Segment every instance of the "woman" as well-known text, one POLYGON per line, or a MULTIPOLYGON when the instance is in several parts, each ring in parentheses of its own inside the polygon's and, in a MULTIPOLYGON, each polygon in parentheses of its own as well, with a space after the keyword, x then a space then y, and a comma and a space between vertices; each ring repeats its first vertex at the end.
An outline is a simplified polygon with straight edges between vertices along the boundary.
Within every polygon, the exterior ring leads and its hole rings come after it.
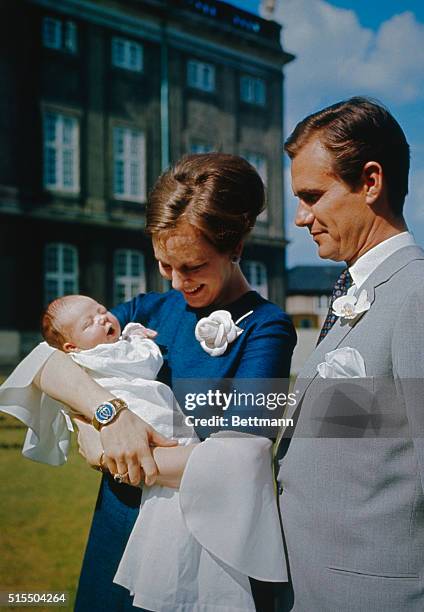
MULTIPOLYGON (((244 239, 253 228, 256 218, 264 208, 264 189, 261 179, 251 165, 242 158, 221 153, 188 156, 161 176, 153 189, 147 211, 147 231, 152 237, 154 250, 161 274, 172 282, 173 290, 163 294, 152 293, 140 296, 113 310, 123 328, 129 321, 137 321, 159 332, 156 340, 162 349, 164 364, 158 378, 172 387, 180 378, 288 378, 292 352, 295 344, 295 333, 289 318, 277 307, 251 291, 239 265, 244 239), (239 325, 244 330, 222 355, 213 357, 195 337, 196 322, 218 309, 230 311, 233 321, 251 312, 239 325)), ((131 610, 131 599, 124 589, 111 583, 139 509, 140 489, 117 483, 110 475, 104 475, 86 551, 77 597, 76 610, 131 610)), ((159 466, 159 476, 149 446, 171 446, 172 442, 161 437, 145 423, 126 410, 122 410, 112 422, 101 428, 101 439, 104 450, 103 463, 112 474, 128 474, 129 481, 136 485, 144 475, 148 485, 157 479, 173 478, 178 482, 186 461, 179 448, 156 449, 155 458, 159 466)), ((61 401, 91 421, 96 407, 110 398, 110 394, 94 383, 62 353, 39 352, 31 358, 38 363, 39 371, 34 381, 45 393, 61 401)), ((272 609, 265 584, 254 583, 253 590, 258 609, 272 609)), ((88 457, 94 455, 89 442, 83 450, 88 457)))

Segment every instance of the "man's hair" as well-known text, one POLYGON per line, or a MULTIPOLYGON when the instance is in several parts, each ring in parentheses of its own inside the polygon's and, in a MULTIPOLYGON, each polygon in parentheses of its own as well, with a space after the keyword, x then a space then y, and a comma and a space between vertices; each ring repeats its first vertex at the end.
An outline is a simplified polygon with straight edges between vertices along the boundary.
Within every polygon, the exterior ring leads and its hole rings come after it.
POLYGON ((60 350, 63 350, 63 345, 69 340, 65 337, 63 328, 59 323, 59 315, 67 303, 68 302, 77 296, 72 295, 57 298, 48 304, 41 317, 41 332, 44 339, 49 345, 60 350))
POLYGON ((241 157, 224 153, 212 152, 204 154, 195 154, 184 157, 159 177, 149 197, 146 213, 146 232, 153 237, 158 237, 163 233, 174 229, 184 220, 199 229, 214 247, 221 252, 228 252, 235 248, 243 238, 247 236, 254 226, 257 217, 265 208, 265 195, 263 182, 254 167, 241 157))
POLYGON ((408 192, 409 155, 409 146, 402 128, 391 114, 380 102, 364 97, 353 97, 347 100, 339 102, 310 115, 297 124, 294 130, 285 143, 284 147, 290 158, 295 158, 299 151, 314 137, 318 137, 320 142, 333 158, 333 170, 336 175, 354 189, 358 185, 365 165, 370 160, 381 164, 384 175, 390 207, 397 216, 401 215, 405 198, 408 192))

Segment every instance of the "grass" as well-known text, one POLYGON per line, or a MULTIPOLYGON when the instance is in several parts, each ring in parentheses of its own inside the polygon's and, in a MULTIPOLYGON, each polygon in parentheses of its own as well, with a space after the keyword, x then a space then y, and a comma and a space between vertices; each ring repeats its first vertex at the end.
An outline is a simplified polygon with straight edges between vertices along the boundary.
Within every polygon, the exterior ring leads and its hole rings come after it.
POLYGON ((69 591, 71 598, 70 609, 72 609, 77 582, 101 475, 89 468, 77 452, 74 435, 71 453, 67 464, 60 467, 47 466, 23 458, 20 451, 26 430, 17 426, 19 422, 7 416, 0 419, 0 480, 1 492, 0 515, 0 591, 12 590, 33 591, 69 591))

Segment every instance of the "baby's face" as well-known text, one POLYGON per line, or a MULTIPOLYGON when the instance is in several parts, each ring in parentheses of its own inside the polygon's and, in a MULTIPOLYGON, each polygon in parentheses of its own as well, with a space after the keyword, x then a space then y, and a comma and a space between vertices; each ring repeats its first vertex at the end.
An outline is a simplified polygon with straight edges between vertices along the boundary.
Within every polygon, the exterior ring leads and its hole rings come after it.
POLYGON ((63 334, 68 340, 63 347, 66 352, 76 348, 85 350, 93 348, 100 344, 116 342, 119 338, 121 333, 120 325, 116 317, 108 311, 105 307, 88 297, 84 296, 78 296, 65 305, 59 316, 59 324, 63 330, 63 334))

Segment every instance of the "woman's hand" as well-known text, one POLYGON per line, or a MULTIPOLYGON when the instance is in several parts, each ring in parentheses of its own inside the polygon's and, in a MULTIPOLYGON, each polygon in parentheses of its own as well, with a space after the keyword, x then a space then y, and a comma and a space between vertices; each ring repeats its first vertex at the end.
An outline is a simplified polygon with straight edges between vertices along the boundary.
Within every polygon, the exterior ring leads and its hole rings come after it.
POLYGON ((91 467, 100 467, 102 463, 103 448, 100 437, 100 433, 88 422, 78 417, 74 416, 74 421, 77 425, 78 429, 78 435, 77 440, 79 448, 79 452, 91 467))
POLYGON ((104 452, 103 462, 112 474, 127 474, 130 484, 135 485, 139 484, 143 478, 143 471, 145 476, 144 480, 146 485, 152 485, 156 481, 158 470, 152 455, 152 447, 156 446, 167 447, 176 446, 178 442, 163 436, 156 431, 151 426, 129 410, 125 409, 120 412, 114 421, 102 427, 100 437, 104 452))

